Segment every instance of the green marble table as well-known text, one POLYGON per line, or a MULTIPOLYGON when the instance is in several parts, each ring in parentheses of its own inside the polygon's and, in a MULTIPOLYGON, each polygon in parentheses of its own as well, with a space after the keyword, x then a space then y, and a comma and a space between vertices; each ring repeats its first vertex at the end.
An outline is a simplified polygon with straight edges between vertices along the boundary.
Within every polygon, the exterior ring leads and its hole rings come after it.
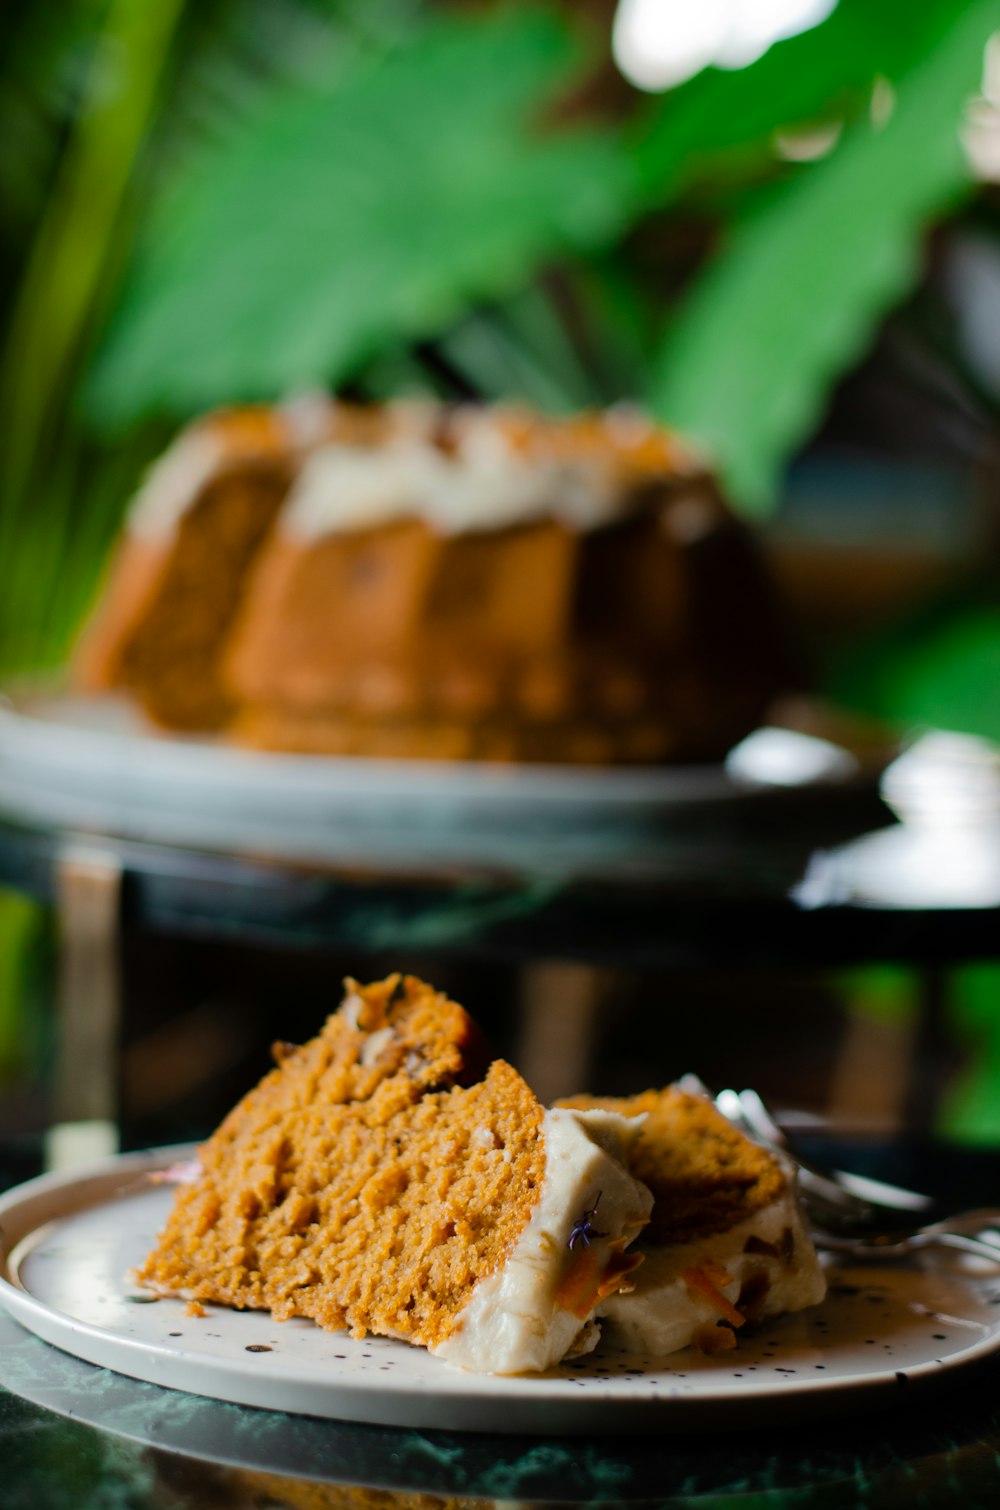
MULTIPOLYGON (((263 1510, 354 1506, 407 1507, 568 1504, 731 1507, 736 1510, 843 1510, 847 1507, 995 1507, 1000 1501, 1000 1362, 923 1404, 902 1400, 891 1408, 809 1425, 624 1439, 539 1439, 360 1426, 247 1408, 198 1398, 125 1378, 63 1354, 28 1334, 0 1311, 0 1506, 7 1510, 263 1510)), ((924 1162, 930 1188, 951 1189, 964 1200, 991 1198, 1000 1174, 1000 1153, 975 1157, 938 1149, 924 1162)), ((0 1186, 34 1173, 30 1154, 4 1160, 0 1150, 0 1186)), ((872 1173, 912 1173, 914 1154, 867 1162, 872 1173)))
POLYGON ((617 1440, 535 1439, 399 1430, 315 1420, 212 1402, 127 1379, 60 1354, 4 1319, 0 1321, 0 1503, 8 1510, 168 1510, 231 1506, 244 1510, 297 1506, 551 1503, 789 1509, 807 1506, 841 1510, 852 1505, 994 1507, 1000 1500, 1000 1368, 918 1410, 905 1408, 793 1430, 617 1440))

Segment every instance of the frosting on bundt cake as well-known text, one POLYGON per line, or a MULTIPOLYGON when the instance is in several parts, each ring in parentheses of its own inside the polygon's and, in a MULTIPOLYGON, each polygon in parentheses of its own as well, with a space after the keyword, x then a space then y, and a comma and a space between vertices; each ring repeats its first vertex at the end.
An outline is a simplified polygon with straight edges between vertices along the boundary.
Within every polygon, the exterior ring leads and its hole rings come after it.
POLYGON ((748 532, 725 506, 705 467, 677 437, 626 409, 554 419, 521 408, 400 402, 364 408, 318 399, 307 405, 230 411, 192 426, 153 472, 132 511, 106 593, 77 657, 79 678, 86 687, 125 686, 156 721, 169 727, 214 730, 262 747, 331 753, 607 763, 717 758, 755 724, 787 674, 772 593, 748 532))
POLYGON ((278 1320, 305 1316, 328 1328, 377 1333, 421 1344, 465 1368, 502 1373, 544 1369, 574 1348, 583 1350, 598 1340, 592 1313, 607 1295, 624 1285, 639 1261, 623 1252, 646 1221, 652 1198, 622 1162, 639 1124, 611 1113, 545 1112, 519 1075, 504 1061, 495 1061, 480 1080, 474 1075, 482 1058, 470 1020, 461 1008, 413 978, 394 977, 366 988, 348 982, 348 995, 316 1039, 299 1048, 278 1047, 279 1065, 237 1105, 200 1153, 200 1173, 179 1191, 168 1223, 135 1280, 155 1290, 242 1308, 270 1309, 278 1320), (573 1241, 574 1223, 599 1204, 602 1230, 573 1241))
POLYGON ((315 443, 340 435, 358 438, 364 424, 356 411, 320 400, 282 406, 257 406, 217 411, 189 425, 150 470, 129 511, 125 528, 74 658, 74 680, 86 692, 122 687, 132 693, 155 723, 182 730, 215 730, 230 718, 234 705, 219 676, 218 656, 243 593, 247 568, 268 534, 304 456, 315 443))
POLYGON ((823 1300, 827 1284, 797 1204, 793 1171, 779 1158, 740 1134, 705 1097, 672 1087, 624 1098, 575 1097, 562 1104, 590 1111, 601 1108, 644 1120, 628 1161, 633 1174, 651 1189, 654 1201, 650 1222, 639 1243, 645 1259, 629 1295, 610 1297, 600 1310, 607 1338, 625 1349, 664 1356, 693 1343, 708 1353, 735 1347, 735 1332, 747 1322, 801 1309, 823 1300))
POLYGON ((676 438, 633 415, 617 413, 547 420, 516 409, 426 411, 423 432, 413 411, 375 447, 324 446, 309 457, 254 568, 226 657, 227 678, 240 706, 233 730, 251 743, 317 752, 605 763, 717 757, 756 722, 777 682, 772 611, 747 534, 725 507, 705 470, 676 438))

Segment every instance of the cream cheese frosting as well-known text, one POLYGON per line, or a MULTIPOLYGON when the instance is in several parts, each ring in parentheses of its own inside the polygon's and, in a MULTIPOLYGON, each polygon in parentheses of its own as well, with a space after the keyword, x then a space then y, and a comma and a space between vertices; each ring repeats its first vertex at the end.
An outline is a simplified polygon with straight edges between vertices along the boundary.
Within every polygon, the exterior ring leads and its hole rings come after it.
POLYGON ((564 1304, 563 1280, 585 1250, 597 1273, 603 1272, 645 1225, 653 1202, 648 1188, 629 1173, 625 1161, 644 1118, 625 1118, 614 1112, 555 1109, 544 1113, 543 1132, 546 1161, 541 1192, 528 1222, 502 1268, 478 1282, 450 1337, 431 1350, 452 1364, 474 1372, 502 1374, 543 1371, 570 1353, 589 1351, 600 1338, 590 1307, 583 1315, 564 1304), (574 1230, 590 1216, 590 1230, 574 1239, 574 1230))
POLYGON ((485 423, 460 429, 454 451, 446 452, 418 436, 403 436, 377 448, 341 445, 322 446, 306 461, 281 517, 281 531, 294 538, 307 541, 329 533, 378 527, 402 518, 420 518, 441 535, 502 529, 548 517, 560 519, 581 530, 592 529, 618 516, 624 509, 621 484, 611 462, 525 455, 510 446, 495 426, 485 423))
MULTIPOLYGON (((210 416, 184 429, 161 456, 149 468, 130 506, 127 523, 129 532, 137 538, 162 539, 175 531, 188 509, 226 461, 229 445, 224 428, 215 416, 210 416)), ((306 452, 328 437, 335 426, 339 408, 337 402, 320 393, 306 392, 295 396, 276 408, 289 446, 306 452)))
MULTIPOLYGON (((542 432, 526 445, 518 443, 517 429, 531 431, 530 416, 512 405, 485 408, 470 404, 451 410, 427 400, 398 400, 383 407, 387 422, 376 445, 337 440, 339 402, 321 394, 304 392, 275 407, 285 429, 289 448, 306 457, 282 517, 281 528, 295 538, 309 540, 330 532, 375 528, 400 518, 419 517, 443 535, 500 529, 545 518, 559 519, 578 531, 599 528, 629 509, 626 454, 657 432, 648 418, 623 406, 602 417, 611 447, 582 449, 577 455, 542 432), (442 447, 439 431, 446 414, 448 439, 442 447)), ((148 472, 129 512, 128 528, 139 539, 167 537, 225 460, 228 442, 213 416, 184 430, 148 472)), ((671 470, 694 474, 700 468, 691 455, 677 447, 671 470)))
POLYGON ((728 1302, 736 1304, 745 1284, 754 1284, 754 1275, 766 1275, 766 1293, 753 1319, 799 1310, 824 1300, 827 1280, 797 1206, 792 1175, 784 1194, 748 1219, 719 1234, 686 1243, 645 1249, 645 1259, 630 1294, 610 1296, 599 1309, 606 1340, 615 1347, 660 1358, 690 1345, 701 1327, 715 1325, 721 1317, 711 1301, 683 1276, 707 1261, 728 1273, 730 1282, 717 1285, 728 1302))
POLYGON ((175 530, 193 500, 211 480, 224 458, 225 451, 222 437, 217 429, 206 424, 194 426, 184 431, 149 469, 129 511, 127 528, 134 537, 145 539, 162 538, 175 530))

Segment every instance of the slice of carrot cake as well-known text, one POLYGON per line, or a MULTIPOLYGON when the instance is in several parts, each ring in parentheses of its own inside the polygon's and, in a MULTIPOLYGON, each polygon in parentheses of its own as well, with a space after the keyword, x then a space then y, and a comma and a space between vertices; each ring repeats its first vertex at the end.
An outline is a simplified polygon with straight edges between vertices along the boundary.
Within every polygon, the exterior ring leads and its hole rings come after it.
POLYGON ((572 1351, 586 1351, 598 1341, 594 1314, 608 1296, 629 1285, 640 1258, 625 1251, 647 1221, 653 1198, 624 1162, 642 1123, 603 1109, 546 1111, 511 1066, 498 1060, 479 1078, 484 1056, 474 1025, 462 1008, 413 977, 393 977, 365 988, 349 981, 344 1001, 317 1037, 301 1047, 278 1046, 278 1065, 234 1109, 200 1152, 200 1173, 179 1191, 167 1225, 134 1279, 151 1289, 241 1308, 269 1309, 277 1319, 307 1316, 325 1328, 377 1333, 422 1345, 463 1368, 496 1374, 545 1369, 572 1351))
POLYGON ((576 1097, 559 1104, 587 1111, 599 1108, 644 1119, 629 1160, 633 1174, 651 1189, 655 1199, 651 1219, 641 1239, 644 1262, 630 1294, 610 1296, 600 1308, 606 1338, 619 1346, 653 1356, 664 1356, 692 1344, 709 1353, 734 1347, 736 1331, 748 1322, 802 1309, 824 1299, 826 1280, 797 1204, 793 1170, 782 1160, 742 1135, 703 1097, 670 1086, 626 1098, 576 1097))

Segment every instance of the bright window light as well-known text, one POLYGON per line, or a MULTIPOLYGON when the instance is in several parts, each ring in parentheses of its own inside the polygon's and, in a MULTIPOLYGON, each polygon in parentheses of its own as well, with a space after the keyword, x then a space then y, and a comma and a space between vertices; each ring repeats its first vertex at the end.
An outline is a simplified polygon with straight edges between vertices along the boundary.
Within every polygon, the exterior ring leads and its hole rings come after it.
POLYGON ((667 90, 712 64, 725 68, 742 68, 762 55, 773 43, 818 25, 832 12, 837 0, 696 0, 619 0, 613 31, 613 53, 620 71, 637 87, 651 91, 667 90))
POLYGON ((730 0, 731 23, 723 47, 713 60, 723 68, 740 68, 748 65, 761 56, 776 42, 813 28, 827 18, 834 8, 836 0, 730 0))
POLYGON ((681 0, 620 0, 613 29, 613 53, 618 66, 627 79, 638 87, 650 91, 666 90, 699 72, 713 61, 719 50, 725 46, 733 0, 701 0, 697 5, 681 0))
POLYGON ((982 88, 984 98, 994 106, 1000 106, 1000 33, 994 33, 989 37, 984 50, 984 70, 982 88))
POLYGON ((962 139, 972 171, 982 181, 1000 183, 1000 33, 994 33, 987 42, 984 57, 984 71, 980 96, 970 101, 963 126, 962 139))

